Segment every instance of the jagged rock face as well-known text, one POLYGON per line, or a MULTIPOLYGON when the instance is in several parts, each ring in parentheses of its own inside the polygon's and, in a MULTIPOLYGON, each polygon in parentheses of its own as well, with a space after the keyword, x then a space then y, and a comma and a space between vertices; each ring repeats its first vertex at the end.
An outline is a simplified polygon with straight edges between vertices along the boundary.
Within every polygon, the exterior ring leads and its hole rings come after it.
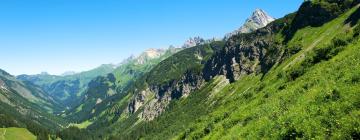
POLYGON ((143 105, 149 100, 150 100, 152 94, 155 94, 148 88, 146 89, 141 91, 137 94, 136 95, 134 99, 130 102, 128 106, 128 111, 126 112, 133 113, 134 113, 143 105))
POLYGON ((182 48, 188 48, 203 44, 204 43, 206 42, 203 38, 199 37, 193 37, 195 38, 190 38, 183 44, 182 48))
MULTIPOLYGON (((133 114, 140 110, 139 117, 148 121, 152 120, 164 112, 166 108, 172 100, 188 96, 192 92, 200 88, 204 85, 205 81, 210 80, 216 76, 223 75, 231 82, 240 79, 242 75, 267 71, 277 60, 281 56, 280 52, 281 44, 277 44, 273 39, 274 31, 278 31, 280 27, 277 25, 270 25, 272 26, 267 26, 249 34, 239 34, 231 36, 222 50, 216 53, 206 62, 202 72, 196 74, 188 72, 178 80, 174 80, 164 85, 148 85, 149 88, 141 91, 135 91, 135 96, 128 105, 128 110, 124 111, 133 114), (275 51, 270 53, 269 51, 275 51)), ((253 18, 251 22, 263 22, 265 23, 258 23, 262 26, 269 24, 262 19, 258 18, 253 18)), ((256 17, 264 17, 263 10, 255 13, 256 17)))
POLYGON ((250 18, 246 20, 246 23, 244 27, 243 25, 241 32, 246 33, 252 32, 253 31, 259 28, 260 28, 264 27, 270 23, 275 20, 274 18, 270 16, 264 11, 260 9, 256 9, 255 11, 250 18), (249 24, 250 24, 250 26, 246 25, 249 24), (252 27, 253 26, 255 27, 252 27))
POLYGON ((242 34, 236 35, 230 38, 225 46, 222 51, 215 54, 205 65, 203 71, 205 80, 209 80, 218 75, 224 75, 232 82, 233 82, 241 78, 242 75, 261 72, 266 73, 281 57, 281 53, 282 46, 273 39, 274 31, 277 31, 280 27, 277 25, 271 25, 256 31, 250 34, 242 34))
POLYGON ((0 79, 0 89, 7 90, 7 88, 5 84, 5 82, 0 79))
POLYGON ((162 86, 156 85, 149 85, 149 89, 135 92, 133 100, 129 103, 127 112, 133 114, 142 108, 141 112, 139 112, 139 117, 147 121, 152 120, 161 114, 172 100, 188 96, 192 92, 202 87, 206 81, 223 74, 231 83, 241 78, 241 76, 253 73, 265 72, 271 68, 281 57, 281 44, 274 42, 274 31, 278 31, 280 27, 277 25, 271 25, 249 34, 242 34, 236 35, 230 38, 223 49, 215 54, 206 62, 202 72, 196 74, 188 72, 178 80, 174 80, 162 86))
POLYGON ((276 19, 270 16, 264 11, 260 9, 256 9, 253 13, 252 16, 247 19, 243 26, 242 26, 237 30, 234 31, 230 33, 225 36, 225 39, 229 39, 231 36, 236 35, 240 33, 249 33, 254 31, 260 28, 262 28, 269 24, 270 23, 276 19))
POLYGON ((128 106, 128 110, 127 112, 131 113, 135 113, 138 109, 144 105, 144 110, 140 113, 139 117, 147 121, 152 120, 161 114, 172 100, 177 99, 188 96, 192 92, 196 90, 201 88, 205 82, 201 75, 202 74, 195 74, 188 72, 180 80, 172 81, 165 85, 161 86, 153 86, 145 90, 140 91, 130 103, 128 106), (154 96, 151 95, 156 95, 154 96))

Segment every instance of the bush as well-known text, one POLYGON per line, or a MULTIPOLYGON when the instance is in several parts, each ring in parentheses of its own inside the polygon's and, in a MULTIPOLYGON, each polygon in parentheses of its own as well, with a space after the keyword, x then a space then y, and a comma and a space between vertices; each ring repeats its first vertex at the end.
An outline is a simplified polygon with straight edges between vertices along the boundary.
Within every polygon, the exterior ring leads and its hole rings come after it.
POLYGON ((80 129, 76 127, 70 127, 66 129, 65 129, 57 134, 57 136, 64 140, 81 140, 79 139, 89 140, 94 139, 91 136, 91 135, 88 131, 80 129))
POLYGON ((360 74, 357 74, 353 75, 353 76, 351 80, 352 83, 355 84, 360 82, 360 74))
POLYGON ((282 137, 283 140, 294 140, 298 138, 303 138, 303 132, 300 132, 293 128, 288 129, 287 131, 282 137))
MULTIPOLYGON (((326 61, 330 59, 335 56, 344 49, 345 46, 349 44, 349 43, 346 39, 337 37, 336 36, 333 40, 332 38, 332 43, 326 47, 318 48, 315 49, 313 54, 311 54, 309 55, 313 57, 311 58, 310 56, 306 61, 306 63, 316 64, 322 61, 326 61)), ((338 35, 341 36, 343 35, 338 35)))
POLYGON ((358 37, 360 33, 360 25, 357 25, 354 29, 354 33, 353 37, 358 37))

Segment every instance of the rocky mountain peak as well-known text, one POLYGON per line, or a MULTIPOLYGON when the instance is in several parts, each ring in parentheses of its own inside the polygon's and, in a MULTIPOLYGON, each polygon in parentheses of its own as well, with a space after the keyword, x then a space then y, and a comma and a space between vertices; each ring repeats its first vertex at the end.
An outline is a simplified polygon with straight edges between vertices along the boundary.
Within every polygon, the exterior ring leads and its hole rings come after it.
POLYGON ((163 55, 166 51, 166 49, 157 49, 151 48, 147 50, 146 50, 137 57, 134 58, 138 64, 143 64, 147 61, 152 59, 157 58, 163 55))
POLYGON ((72 71, 67 71, 63 73, 62 72, 61 76, 68 76, 76 74, 78 72, 72 71))
POLYGON ((199 37, 192 37, 194 38, 190 38, 186 41, 182 47, 183 48, 188 48, 203 44, 205 41, 203 38, 199 37))
POLYGON ((276 19, 272 17, 267 14, 264 10, 260 9, 256 9, 248 19, 246 19, 246 20, 243 26, 242 26, 238 29, 226 35, 225 34, 225 39, 227 39, 234 35, 241 33, 249 33, 254 31, 260 28, 262 28, 269 24, 270 23, 276 19))
POLYGON ((270 23, 271 22, 275 20, 275 19, 267 14, 264 10, 260 9, 256 9, 253 13, 251 17, 248 19, 247 19, 246 23, 250 22, 263 27, 270 23))
POLYGON ((157 49, 151 48, 147 50, 142 53, 142 55, 144 55, 148 57, 149 58, 156 58, 161 56, 165 51, 164 49, 157 49))

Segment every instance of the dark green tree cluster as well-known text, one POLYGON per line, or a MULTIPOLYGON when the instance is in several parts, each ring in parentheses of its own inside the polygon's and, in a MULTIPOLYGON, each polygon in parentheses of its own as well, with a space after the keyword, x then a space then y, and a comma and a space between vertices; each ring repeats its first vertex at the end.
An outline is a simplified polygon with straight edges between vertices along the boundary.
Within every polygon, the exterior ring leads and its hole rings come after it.
POLYGON ((67 128, 57 133, 57 137, 61 138, 63 140, 93 140, 94 138, 88 131, 84 129, 80 129, 76 127, 71 127, 67 128))
POLYGON ((4 128, 9 127, 16 127, 20 125, 15 121, 15 119, 9 116, 4 114, 0 114, 0 127, 4 128))

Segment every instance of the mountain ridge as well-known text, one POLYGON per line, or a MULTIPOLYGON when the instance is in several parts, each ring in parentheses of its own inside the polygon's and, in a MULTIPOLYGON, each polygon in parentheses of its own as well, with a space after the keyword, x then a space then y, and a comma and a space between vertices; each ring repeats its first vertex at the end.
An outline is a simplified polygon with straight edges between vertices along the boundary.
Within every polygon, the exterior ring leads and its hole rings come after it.
MULTIPOLYGON (((50 119, 48 123, 56 123, 56 117, 64 119, 61 130, 56 135, 63 139, 314 139, 358 139, 360 135, 359 90, 360 77, 359 73, 360 49, 360 18, 359 14, 360 0, 350 0, 345 3, 341 1, 323 0, 304 1, 297 12, 289 14, 273 21, 263 10, 257 9, 247 21, 260 26, 243 25, 247 32, 241 33, 242 27, 233 34, 225 36, 224 40, 205 40, 199 37, 195 37, 184 43, 184 47, 170 47, 166 49, 150 49, 137 56, 130 57, 108 73, 92 77, 86 84, 87 87, 79 97, 78 103, 55 117, 54 122, 50 119)), ((0 80, 0 98, 12 94, 5 89, 11 89, 6 80, 18 82, 16 78, 7 73, 0 70, 0 75, 5 75, 5 80, 0 80)), ((10 101, 0 100, 2 105, 0 109, 6 111, 6 103, 10 101)), ((30 83, 26 89, 38 88, 30 83)), ((30 98, 22 98, 18 100, 30 101, 30 98)), ((36 104, 29 107, 38 110, 36 104)))
POLYGON ((224 39, 227 39, 234 35, 236 35, 240 33, 249 33, 254 31, 260 28, 264 27, 276 19, 272 17, 267 14, 264 10, 257 8, 252 14, 249 18, 247 18, 244 24, 238 29, 232 32, 225 35, 224 39))

